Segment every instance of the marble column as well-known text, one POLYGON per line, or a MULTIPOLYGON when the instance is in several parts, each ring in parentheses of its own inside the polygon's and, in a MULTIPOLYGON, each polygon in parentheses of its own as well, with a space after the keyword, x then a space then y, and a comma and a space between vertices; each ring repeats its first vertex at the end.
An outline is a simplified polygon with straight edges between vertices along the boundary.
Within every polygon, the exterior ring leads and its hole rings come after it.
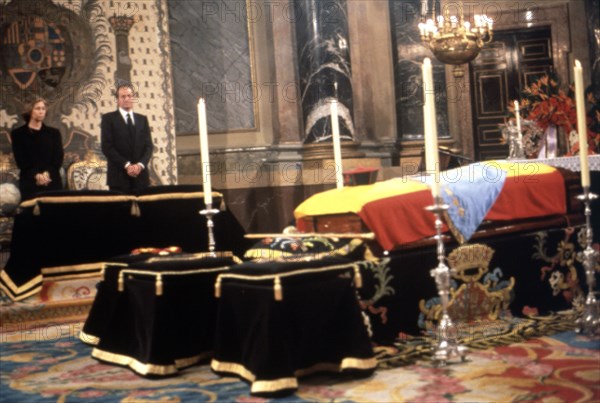
MULTIPOLYGON (((416 0, 397 2, 390 2, 390 9, 392 20, 392 33, 395 80, 396 108, 399 141, 422 141, 424 130, 422 106, 422 62, 425 57, 429 57, 432 61, 436 100, 435 104, 437 120, 438 135, 440 139, 449 138, 449 120, 446 87, 446 80, 445 65, 437 60, 426 46, 421 41, 418 26, 422 15, 432 17, 433 5, 431 1, 421 3, 416 0), (423 7, 427 3, 427 8, 423 7)), ((435 8, 439 11, 439 5, 436 1, 435 8)))
POLYGON ((301 96, 304 125, 304 144, 332 142, 329 100, 336 98, 339 102, 339 118, 340 136, 342 141, 354 141, 354 131, 350 56, 346 0, 323 1, 319 0, 297 0, 289 3, 294 7, 301 96))
POLYGON ((126 16, 116 16, 116 15, 108 19, 114 31, 116 43, 116 62, 117 67, 114 74, 115 86, 124 81, 127 82, 131 82, 131 77, 130 73, 132 68, 132 64, 129 54, 129 47, 128 38, 129 32, 134 23, 134 18, 126 16))

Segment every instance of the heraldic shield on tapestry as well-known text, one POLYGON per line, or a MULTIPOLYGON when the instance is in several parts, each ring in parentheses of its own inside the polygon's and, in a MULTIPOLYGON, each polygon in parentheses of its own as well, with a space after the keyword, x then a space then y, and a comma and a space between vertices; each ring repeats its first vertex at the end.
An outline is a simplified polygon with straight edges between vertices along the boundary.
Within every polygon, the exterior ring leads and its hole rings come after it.
MULTIPOLYGON (((490 273, 489 266, 494 253, 493 249, 483 244, 466 244, 455 249, 449 254, 447 259, 452 275, 452 285, 448 307, 448 314, 459 324, 473 324, 477 322, 495 321, 508 313, 515 281, 513 277, 505 279, 500 268, 496 268, 490 273)), ((419 303, 419 308, 421 312, 419 319, 419 326, 428 330, 434 329, 441 316, 442 311, 439 296, 426 301, 422 299, 419 303)))
POLYGON ((82 16, 49 0, 14 0, 0 8, 0 75, 3 95, 0 104, 11 113, 18 113, 24 104, 34 97, 41 96, 58 106, 73 105, 83 85, 93 72, 94 54, 94 37, 89 22, 82 16))
POLYGON ((8 74, 20 89, 27 89, 37 77, 45 84, 51 87, 57 87, 65 72, 65 51, 66 43, 61 31, 55 24, 49 24, 41 18, 36 16, 30 16, 8 24, 4 32, 3 54, 8 74))

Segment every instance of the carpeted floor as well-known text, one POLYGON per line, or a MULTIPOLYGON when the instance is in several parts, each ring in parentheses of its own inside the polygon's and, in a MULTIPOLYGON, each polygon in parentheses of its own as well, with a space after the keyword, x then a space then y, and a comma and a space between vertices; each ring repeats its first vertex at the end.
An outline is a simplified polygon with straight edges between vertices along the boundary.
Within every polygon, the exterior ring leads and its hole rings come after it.
POLYGON ((90 357, 91 349, 76 338, 83 325, 78 322, 52 325, 26 330, 17 330, 0 334, 0 402, 15 403, 28 402, 211 402, 257 402, 270 401, 293 402, 317 401, 344 402, 395 402, 492 401, 496 402, 537 401, 600 402, 600 340, 578 335, 573 330, 572 314, 518 321, 509 327, 491 324, 461 332, 461 342, 473 347, 466 362, 454 361, 444 367, 435 367, 430 360, 430 339, 405 336, 393 346, 377 348, 379 368, 371 377, 359 379, 333 374, 321 374, 301 380, 299 389, 294 395, 277 399, 266 399, 250 396, 248 385, 235 378, 220 377, 212 373, 207 365, 194 366, 183 371, 176 377, 150 380, 138 376, 126 369, 99 363, 90 357))

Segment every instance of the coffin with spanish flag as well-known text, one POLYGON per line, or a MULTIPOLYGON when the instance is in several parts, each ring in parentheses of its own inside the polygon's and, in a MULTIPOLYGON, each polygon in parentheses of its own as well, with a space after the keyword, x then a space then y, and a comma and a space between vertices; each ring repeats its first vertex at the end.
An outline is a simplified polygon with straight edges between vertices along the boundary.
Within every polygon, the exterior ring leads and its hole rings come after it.
POLYGON ((440 181, 440 196, 448 208, 443 214, 442 225, 445 259, 453 273, 451 289, 450 310, 462 325, 503 318, 518 317, 570 308, 584 297, 586 290, 581 251, 585 246, 585 234, 583 205, 576 197, 582 193, 579 173, 535 162, 487 161, 472 164, 441 172, 438 178, 424 175, 398 178, 366 185, 334 189, 313 195, 298 206, 294 212, 298 231, 313 233, 373 233, 374 241, 368 241, 370 252, 363 262, 364 287, 360 292, 362 306, 369 315, 375 338, 380 342, 394 340, 401 333, 418 333, 430 330, 440 313, 440 302, 435 282, 430 273, 438 264, 435 215, 426 208, 434 204, 430 185, 434 179, 440 181))
MULTIPOLYGON (((575 197, 582 193, 577 173, 535 162, 488 161, 473 164, 441 172, 439 178, 442 199, 448 206, 443 231, 450 231, 459 243, 463 243, 474 237, 482 236, 477 231, 489 232, 493 227, 515 230, 520 228, 520 224, 535 221, 537 226, 556 226, 557 220, 566 224, 582 218, 582 205, 575 197)), ((332 189, 312 196, 297 207, 294 213, 299 230, 309 232, 346 232, 350 230, 357 232, 372 231, 382 251, 390 251, 421 243, 435 235, 435 216, 425 208, 434 204, 430 184, 436 178, 418 174, 417 176, 397 178, 373 184, 332 189)))

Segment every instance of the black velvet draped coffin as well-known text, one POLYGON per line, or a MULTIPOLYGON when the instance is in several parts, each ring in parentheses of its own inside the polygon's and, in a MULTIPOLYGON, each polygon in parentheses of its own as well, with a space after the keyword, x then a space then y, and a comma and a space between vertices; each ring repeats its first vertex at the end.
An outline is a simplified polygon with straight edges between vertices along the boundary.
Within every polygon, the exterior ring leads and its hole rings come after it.
POLYGON ((251 394, 268 395, 292 391, 298 388, 298 377, 319 371, 344 372, 348 371, 361 375, 371 374, 377 366, 366 324, 361 312, 354 283, 358 269, 352 262, 339 258, 328 258, 316 261, 287 263, 276 262, 266 263, 247 263, 236 266, 220 276, 220 297, 215 334, 215 345, 211 368, 218 373, 237 375, 251 383, 251 394))
POLYGON ((196 254, 182 254, 167 257, 121 256, 107 264, 97 295, 80 337, 82 341, 95 346, 91 356, 102 361, 128 367, 140 375, 152 377, 174 375, 182 368, 201 362, 210 363, 216 373, 236 375, 251 383, 251 393, 268 395, 288 393, 298 388, 298 377, 317 371, 350 372, 362 375, 369 374, 377 367, 366 324, 359 305, 355 286, 356 266, 346 259, 332 258, 308 262, 237 263, 232 255, 209 257, 196 254))
POLYGON ((155 257, 144 255, 118 257, 106 265, 94 302, 80 336, 82 341, 95 346, 91 356, 103 361, 129 367, 140 375, 149 376, 173 375, 180 369, 209 358, 213 348, 214 326, 217 312, 214 285, 216 276, 239 261, 233 255, 222 253, 216 258, 204 254, 184 254, 165 257, 155 257))

